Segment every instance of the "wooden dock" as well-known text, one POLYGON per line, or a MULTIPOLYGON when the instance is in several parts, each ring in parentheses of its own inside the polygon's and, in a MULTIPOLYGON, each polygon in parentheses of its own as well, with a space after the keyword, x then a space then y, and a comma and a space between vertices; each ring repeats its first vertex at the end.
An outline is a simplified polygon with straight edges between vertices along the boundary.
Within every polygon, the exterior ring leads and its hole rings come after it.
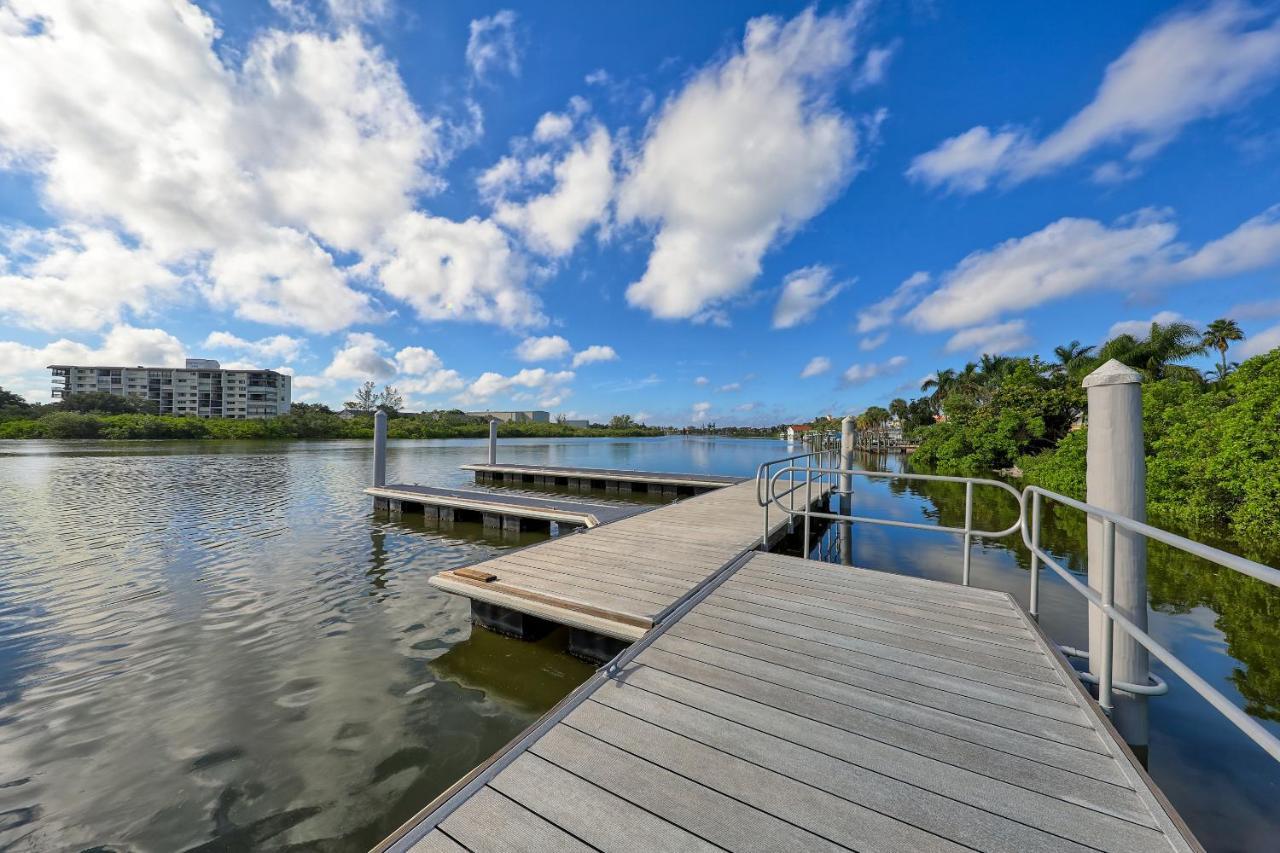
MULTIPOLYGON (((1008 851, 1090 851, 1150 853, 1201 849, 1080 685, 1066 661, 1007 594, 758 553, 744 555, 685 600, 609 669, 599 672, 514 743, 449 790, 377 849, 386 851, 705 850, 1008 851)), ((692 563, 649 555, 686 526, 635 539, 620 536, 602 545, 603 571, 617 572, 613 558, 653 568, 653 592, 614 605, 651 614, 718 555, 688 551, 692 563)), ((715 531, 721 522, 715 497, 732 495, 735 487, 706 496, 699 532, 715 531)), ((749 538, 757 513, 746 513, 723 538, 726 550, 749 538)), ((657 519, 658 511, 571 538, 586 540, 657 519)), ((643 572, 623 574, 609 589, 640 596, 643 572)))
POLYGON ((592 528, 645 512, 652 507, 521 495, 501 492, 430 487, 413 484, 391 484, 365 489, 365 493, 374 496, 377 508, 393 511, 428 514, 442 520, 481 522, 486 526, 511 530, 546 530, 551 522, 568 526, 592 528))
POLYGON ((645 492, 673 497, 697 494, 743 482, 744 478, 719 475, 640 471, 624 469, 582 468, 534 465, 476 463, 460 466, 464 470, 474 471, 477 483, 543 485, 577 489, 597 489, 626 492, 645 492))
MULTIPOLYGON (((746 552, 759 546, 763 530, 754 480, 721 488, 569 537, 559 538, 521 549, 471 567, 438 573, 429 580, 432 586, 472 598, 474 619, 482 625, 517 636, 535 636, 544 623, 552 623, 629 643, 640 638, 683 597, 746 552)), ((771 516, 770 538, 776 540, 787 532, 788 520, 782 512, 771 516)), ((605 660, 618 649, 606 645, 605 660)))

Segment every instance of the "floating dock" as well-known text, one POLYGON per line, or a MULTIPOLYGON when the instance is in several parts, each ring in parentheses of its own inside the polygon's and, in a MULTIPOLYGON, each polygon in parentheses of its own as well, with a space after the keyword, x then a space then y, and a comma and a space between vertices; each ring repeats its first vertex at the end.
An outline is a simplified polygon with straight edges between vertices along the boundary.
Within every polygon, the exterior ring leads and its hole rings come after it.
MULTIPOLYGON (((1079 683, 1064 659, 1008 594, 758 553, 743 555, 700 587, 608 669, 594 676, 506 749, 468 775, 376 849, 381 851, 638 850, 757 850, 958 851, 1104 851, 1108 853, 1189 853, 1202 850, 1079 683)), ((732 549, 733 532, 720 537, 722 505, 708 498, 732 495, 736 487, 670 508, 703 506, 684 524, 672 517, 647 539, 611 541, 600 553, 642 561, 674 536, 689 545, 695 564, 654 556, 656 601, 616 605, 650 613, 670 596, 666 584, 683 584, 717 556, 697 552, 691 540, 705 538, 732 549)), ((637 596, 644 573, 624 573, 599 589, 637 596)), ((630 524, 657 520, 659 511, 569 539, 589 541, 630 524)), ((759 513, 726 521, 734 531, 759 513)))
MULTIPOLYGON (((571 651, 606 661, 625 644, 640 639, 686 595, 761 542, 762 528, 755 481, 724 487, 571 537, 557 538, 512 552, 474 566, 440 573, 430 578, 431 585, 472 599, 474 622, 509 635, 534 639, 556 624, 572 627, 571 651), (591 635, 617 640, 595 645, 591 635)), ((768 537, 776 541, 788 532, 788 520, 784 513, 774 513, 768 537)))
POLYGON ((485 526, 510 530, 548 530, 551 521, 563 526, 593 528, 647 511, 650 507, 621 504, 593 503, 580 501, 474 490, 441 488, 406 484, 394 484, 364 489, 365 493, 375 497, 375 508, 397 512, 421 513, 441 520, 482 522, 485 526))
POLYGON ((464 470, 474 471, 477 483, 542 485, 576 489, 599 489, 609 491, 650 493, 672 497, 692 495, 741 483, 745 478, 719 475, 640 471, 623 469, 577 468, 537 465, 479 463, 460 466, 464 470))

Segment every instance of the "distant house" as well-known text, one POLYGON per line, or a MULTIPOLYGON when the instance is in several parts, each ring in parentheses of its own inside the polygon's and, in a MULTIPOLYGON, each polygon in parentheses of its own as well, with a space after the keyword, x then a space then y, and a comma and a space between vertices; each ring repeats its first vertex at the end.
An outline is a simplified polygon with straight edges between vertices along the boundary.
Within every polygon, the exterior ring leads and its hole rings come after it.
POLYGON ((465 412, 467 416, 504 422, 538 422, 549 423, 551 419, 550 413, 546 411, 532 410, 528 411, 487 411, 465 412))
POLYGON ((337 416, 344 421, 348 421, 352 420, 361 414, 368 414, 354 409, 344 409, 338 413, 337 416))
POLYGON ((811 425, 791 425, 786 428, 785 437, 788 442, 793 442, 803 437, 813 429, 811 425))
POLYGON ((590 425, 590 421, 585 419, 567 419, 560 422, 566 426, 580 428, 588 428, 590 425))

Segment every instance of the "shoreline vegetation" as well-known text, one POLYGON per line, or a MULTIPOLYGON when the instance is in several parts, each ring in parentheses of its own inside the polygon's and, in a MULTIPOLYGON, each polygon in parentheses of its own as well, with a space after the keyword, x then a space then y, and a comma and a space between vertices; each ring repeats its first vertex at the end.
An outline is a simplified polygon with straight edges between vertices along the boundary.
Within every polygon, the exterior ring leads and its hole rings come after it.
POLYGON ((921 385, 924 396, 910 401, 899 399, 877 412, 900 419, 906 435, 920 446, 910 458, 912 467, 944 474, 968 474, 1016 470, 1022 480, 1081 500, 1085 497, 1085 457, 1088 431, 1086 397, 1080 380, 1112 357, 1144 374, 1143 405, 1149 516, 1189 529, 1210 529, 1231 534, 1247 553, 1274 553, 1276 537, 1280 536, 1280 348, 1237 363, 1227 361, 1230 345, 1245 338, 1234 321, 1223 319, 1201 330, 1185 323, 1153 324, 1145 337, 1123 334, 1097 347, 1073 342, 1055 349, 1055 360, 987 355, 961 369, 941 369, 921 385), (1212 351, 1220 360, 1213 370, 1203 373, 1181 362, 1212 351))

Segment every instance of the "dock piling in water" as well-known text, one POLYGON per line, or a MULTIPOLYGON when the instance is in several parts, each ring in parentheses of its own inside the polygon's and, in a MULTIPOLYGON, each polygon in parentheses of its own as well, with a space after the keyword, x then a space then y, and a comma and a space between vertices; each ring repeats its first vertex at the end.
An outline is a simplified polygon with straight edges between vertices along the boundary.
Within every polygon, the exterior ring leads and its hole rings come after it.
POLYGON ((498 422, 496 418, 489 421, 488 464, 493 465, 497 464, 497 448, 498 422))
MULTIPOLYGON (((1086 502, 1138 521, 1146 521, 1145 456, 1142 419, 1141 374, 1112 359, 1085 378, 1082 383, 1088 394, 1088 430, 1086 476, 1086 502)), ((1104 600, 1114 594, 1113 606, 1144 631, 1147 626, 1146 539, 1142 536, 1115 528, 1111 523, 1092 517, 1088 518, 1088 586, 1103 591, 1104 600)), ((1111 681, 1133 684, 1148 684, 1149 656, 1147 650, 1125 631, 1116 631, 1104 614, 1091 606, 1089 616, 1090 671, 1100 677, 1100 703, 1107 705, 1111 681), (1114 643, 1107 661, 1106 643, 1114 643), (1103 675, 1110 664, 1109 678, 1103 675)), ((1141 756, 1148 746, 1147 700, 1144 696, 1118 692, 1113 698, 1112 720, 1123 739, 1141 756)))
MULTIPOLYGON (((840 467, 845 470, 852 470, 856 444, 855 419, 851 416, 846 416, 841 420, 840 467)), ((839 494, 838 503, 840 516, 852 516, 852 474, 840 474, 838 484, 839 494)), ((840 522, 838 530, 840 556, 842 565, 853 566, 852 551, 852 522, 840 522)))
POLYGON ((386 482, 386 452, 387 430, 387 415, 385 411, 379 409, 374 416, 374 453, 373 486, 378 487, 384 486, 386 482))

